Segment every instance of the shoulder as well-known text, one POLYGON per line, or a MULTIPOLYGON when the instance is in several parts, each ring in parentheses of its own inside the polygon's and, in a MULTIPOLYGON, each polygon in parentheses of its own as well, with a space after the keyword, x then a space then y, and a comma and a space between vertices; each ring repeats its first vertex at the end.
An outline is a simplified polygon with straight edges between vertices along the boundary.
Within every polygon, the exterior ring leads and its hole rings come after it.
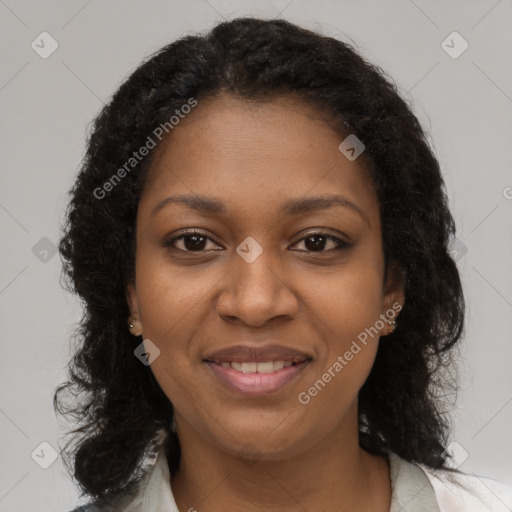
POLYGON ((512 508, 512 486, 493 479, 472 474, 458 473, 421 467, 427 475, 434 490, 441 512, 447 511, 451 512, 464 511, 484 512, 488 511, 497 512, 509 512, 512 508))

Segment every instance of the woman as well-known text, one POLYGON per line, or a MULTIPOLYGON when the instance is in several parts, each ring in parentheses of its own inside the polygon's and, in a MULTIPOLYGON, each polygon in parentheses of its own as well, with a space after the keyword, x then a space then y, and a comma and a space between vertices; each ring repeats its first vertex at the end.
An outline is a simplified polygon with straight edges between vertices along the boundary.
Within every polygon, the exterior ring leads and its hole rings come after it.
POLYGON ((85 159, 74 187, 60 248, 71 289, 82 297, 86 307, 79 334, 80 346, 70 365, 70 380, 56 391, 55 406, 61 413, 74 415, 81 424, 74 430, 73 475, 82 489, 95 502, 75 510, 178 511, 274 510, 375 511, 486 510, 490 502, 478 477, 468 477, 450 468, 445 404, 439 398, 451 384, 446 373, 463 330, 464 302, 459 275, 448 246, 455 231, 438 163, 416 118, 381 71, 361 58, 349 45, 282 21, 243 18, 219 24, 207 36, 188 36, 160 50, 129 77, 96 119, 85 159), (80 402, 65 403, 60 392, 73 389, 85 395, 80 402))

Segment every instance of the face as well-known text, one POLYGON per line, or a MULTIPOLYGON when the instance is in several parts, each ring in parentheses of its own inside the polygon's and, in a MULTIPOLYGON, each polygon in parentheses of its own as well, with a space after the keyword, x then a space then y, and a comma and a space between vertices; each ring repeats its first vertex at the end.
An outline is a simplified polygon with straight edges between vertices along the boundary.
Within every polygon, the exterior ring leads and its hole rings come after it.
MULTIPOLYGON (((377 197, 360 158, 350 162, 337 148, 344 138, 304 103, 288 96, 257 106, 225 95, 201 102, 171 133, 159 152, 150 170, 137 213, 135 281, 126 288, 132 316, 141 328, 147 349, 149 339, 161 352, 149 366, 174 408, 179 436, 194 433, 209 444, 232 454, 243 453, 250 444, 258 447, 259 457, 275 460, 307 450, 338 430, 357 436, 357 395, 372 367, 380 337, 388 334, 388 324, 381 319, 403 301, 403 292, 393 281, 384 279, 384 262, 377 197), (298 364, 244 365, 241 373, 227 363, 211 362, 215 351, 243 345, 256 360, 257 349, 279 344, 286 351, 272 355, 264 354, 260 360, 293 361, 298 364), (165 199, 177 195, 208 199, 194 204, 165 199), (315 200, 318 196, 338 199, 331 202, 315 200)), ((239 353, 227 358, 240 363, 239 353)))

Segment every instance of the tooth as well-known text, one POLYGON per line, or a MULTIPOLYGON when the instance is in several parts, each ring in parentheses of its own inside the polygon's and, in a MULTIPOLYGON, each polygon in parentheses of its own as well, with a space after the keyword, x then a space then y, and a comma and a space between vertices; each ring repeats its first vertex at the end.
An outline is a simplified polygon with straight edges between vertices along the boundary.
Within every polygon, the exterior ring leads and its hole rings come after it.
POLYGON ((236 370, 245 373, 270 373, 281 370, 282 368, 291 366, 294 363, 291 361, 275 360, 277 361, 255 362, 221 362, 220 364, 224 367, 228 367, 230 366, 236 370))
POLYGON ((271 360, 267 362, 261 362, 257 364, 257 372, 260 373, 270 373, 274 371, 274 364, 271 360))
POLYGON ((256 372, 258 363, 254 362, 245 362, 241 363, 241 371, 244 373, 249 373, 256 372))
POLYGON ((274 361, 273 364, 273 371, 277 371, 282 369, 285 365, 285 362, 281 360, 279 361, 274 361))

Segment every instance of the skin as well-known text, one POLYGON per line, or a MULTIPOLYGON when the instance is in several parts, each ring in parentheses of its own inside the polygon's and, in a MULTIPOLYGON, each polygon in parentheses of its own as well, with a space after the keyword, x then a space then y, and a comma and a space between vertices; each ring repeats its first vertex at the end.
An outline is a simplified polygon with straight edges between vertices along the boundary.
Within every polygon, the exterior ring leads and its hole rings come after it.
POLYGON ((396 303, 404 304, 403 288, 390 276, 385 280, 380 217, 376 193, 367 176, 362 157, 350 162, 337 148, 344 138, 310 106, 290 95, 257 105, 226 95, 198 102, 197 107, 174 128, 152 164, 137 214, 135 281, 127 286, 127 298, 136 330, 159 347, 161 354, 151 363, 151 370, 174 407, 177 429, 182 455, 179 468, 172 478, 172 489, 180 511, 218 512, 228 510, 265 511, 390 511, 391 494, 388 458, 368 454, 358 444, 357 394, 372 368, 380 337, 389 333, 387 324, 306 406, 297 397, 315 383, 350 347, 353 340, 396 303), (297 379, 276 394, 255 398, 235 394, 217 380, 203 361, 210 352, 244 342, 277 343, 304 351, 314 358, 297 379), (289 217, 279 213, 280 204, 288 199, 337 194, 353 202, 363 212, 342 205, 289 217), (156 204, 172 194, 197 194, 217 198, 228 208, 224 215, 198 212, 174 202, 151 215, 156 204), (174 242, 174 249, 161 243, 193 227, 214 239, 205 241, 197 251, 187 238, 174 242), (264 249, 258 258, 249 264, 235 250, 250 235, 264 249), (354 244, 335 252, 336 242, 328 239, 317 248, 304 239, 321 231, 354 244))

